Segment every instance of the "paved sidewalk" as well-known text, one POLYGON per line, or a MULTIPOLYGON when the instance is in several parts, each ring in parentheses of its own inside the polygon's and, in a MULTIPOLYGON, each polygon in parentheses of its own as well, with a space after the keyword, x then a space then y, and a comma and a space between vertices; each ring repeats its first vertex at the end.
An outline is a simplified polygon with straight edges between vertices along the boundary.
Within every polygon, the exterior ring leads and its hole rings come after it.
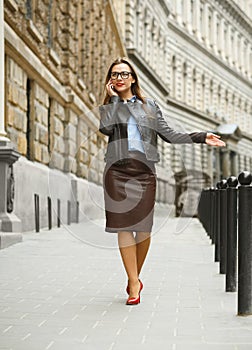
POLYGON ((218 273, 218 264, 213 262, 213 248, 198 219, 168 219, 156 217, 155 228, 150 251, 141 277, 144 284, 141 303, 137 306, 126 306, 126 278, 116 246, 116 235, 104 233, 102 221, 77 224, 39 233, 28 233, 24 235, 24 241, 0 252, 0 350, 130 350, 151 350, 155 349, 176 350, 252 350, 252 317, 236 317, 237 305, 237 293, 224 293, 224 276, 218 273))

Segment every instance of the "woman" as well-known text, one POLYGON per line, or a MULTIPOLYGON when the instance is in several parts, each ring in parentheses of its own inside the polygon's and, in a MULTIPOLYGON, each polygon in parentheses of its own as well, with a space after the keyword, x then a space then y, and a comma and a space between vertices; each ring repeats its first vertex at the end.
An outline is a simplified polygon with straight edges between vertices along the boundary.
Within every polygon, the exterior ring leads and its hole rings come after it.
POLYGON ((129 295, 126 305, 135 305, 140 303, 140 295, 143 285, 139 277, 144 262, 149 248, 151 232, 153 221, 153 211, 155 200, 156 181, 155 170, 155 164, 159 159, 157 148, 157 136, 170 143, 206 143, 213 146, 225 146, 224 142, 220 140, 218 136, 211 133, 197 132, 189 134, 178 132, 170 128, 165 120, 159 107, 152 99, 144 98, 140 89, 137 73, 127 58, 118 58, 111 65, 108 71, 105 84, 106 94, 103 104, 100 108, 100 131, 109 137, 108 147, 105 159, 106 165, 104 172, 104 190, 106 217, 106 232, 118 232, 118 242, 122 259, 128 278, 128 285, 126 289, 129 295))

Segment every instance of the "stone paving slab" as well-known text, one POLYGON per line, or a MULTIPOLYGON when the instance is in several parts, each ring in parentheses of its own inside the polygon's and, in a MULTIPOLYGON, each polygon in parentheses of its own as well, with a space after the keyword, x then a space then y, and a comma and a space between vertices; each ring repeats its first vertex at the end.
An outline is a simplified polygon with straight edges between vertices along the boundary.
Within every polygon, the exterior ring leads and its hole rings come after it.
POLYGON ((237 293, 225 293, 225 276, 219 274, 219 265, 213 262, 214 251, 209 239, 197 219, 175 219, 156 216, 151 248, 141 277, 144 283, 140 305, 131 307, 124 305, 127 297, 125 290, 127 280, 120 258, 115 234, 104 233, 103 220, 89 221, 38 233, 25 233, 22 242, 0 251, 0 350, 125 350, 152 350, 158 347, 167 350, 252 350, 252 317, 237 317, 237 293))

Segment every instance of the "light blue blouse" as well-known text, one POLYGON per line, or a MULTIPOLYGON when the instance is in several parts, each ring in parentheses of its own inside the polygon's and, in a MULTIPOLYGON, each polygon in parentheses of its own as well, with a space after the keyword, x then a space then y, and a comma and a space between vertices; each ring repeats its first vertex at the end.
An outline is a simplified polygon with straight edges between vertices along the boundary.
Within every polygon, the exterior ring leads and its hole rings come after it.
MULTIPOLYGON (((131 151, 139 151, 143 153, 144 153, 143 143, 141 137, 135 118, 132 116, 130 116, 127 126, 128 140, 128 150, 131 151)), ((136 96, 134 96, 128 101, 133 102, 137 101, 136 100, 136 96)))

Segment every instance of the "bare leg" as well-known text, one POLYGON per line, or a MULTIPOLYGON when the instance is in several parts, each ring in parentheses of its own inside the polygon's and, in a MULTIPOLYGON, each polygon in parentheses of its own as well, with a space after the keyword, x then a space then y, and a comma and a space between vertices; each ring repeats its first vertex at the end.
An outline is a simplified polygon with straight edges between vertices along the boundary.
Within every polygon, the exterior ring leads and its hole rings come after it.
POLYGON ((148 252, 151 240, 151 234, 148 232, 137 232, 136 237, 136 248, 137 264, 138 276, 139 276, 146 257, 148 252))
POLYGON ((136 242, 132 232, 129 232, 125 231, 123 232, 119 232, 118 235, 118 239, 119 247, 122 259, 126 272, 128 276, 130 290, 130 294, 129 297, 137 297, 139 292, 139 289, 140 285, 138 279, 137 256, 136 242))

